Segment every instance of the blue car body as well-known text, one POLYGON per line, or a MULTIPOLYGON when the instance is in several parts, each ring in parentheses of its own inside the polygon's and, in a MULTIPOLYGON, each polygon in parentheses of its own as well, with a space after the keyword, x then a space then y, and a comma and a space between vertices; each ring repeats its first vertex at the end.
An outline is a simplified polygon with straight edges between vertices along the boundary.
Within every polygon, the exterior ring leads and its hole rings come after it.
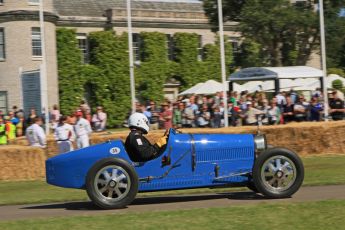
POLYGON ((177 133, 171 128, 166 149, 159 157, 147 162, 132 162, 129 157, 121 140, 110 141, 56 156, 51 158, 46 161, 46 178, 48 183, 54 185, 62 187, 71 188, 85 189, 87 175, 91 167, 97 162, 105 158, 119 158, 124 160, 133 166, 138 176, 138 192, 180 189, 202 187, 212 187, 236 184, 245 184, 249 182, 255 159, 255 146, 254 135, 250 134, 187 134, 177 133))

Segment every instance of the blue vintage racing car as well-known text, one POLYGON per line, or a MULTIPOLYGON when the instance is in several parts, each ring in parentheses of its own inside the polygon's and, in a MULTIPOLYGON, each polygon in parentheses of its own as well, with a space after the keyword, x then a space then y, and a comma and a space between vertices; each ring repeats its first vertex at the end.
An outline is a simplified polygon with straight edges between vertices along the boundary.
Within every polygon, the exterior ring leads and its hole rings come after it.
POLYGON ((121 140, 110 141, 56 156, 46 160, 46 179, 49 184, 69 188, 85 189, 92 202, 103 209, 123 208, 135 199, 137 192, 157 191, 207 187, 246 186, 254 191, 270 198, 286 198, 294 194, 300 187, 304 178, 304 168, 301 160, 293 151, 283 148, 268 148, 265 135, 261 134, 197 134, 181 133, 171 128, 168 135, 168 141, 165 151, 157 158, 147 162, 132 162, 128 155, 121 140))

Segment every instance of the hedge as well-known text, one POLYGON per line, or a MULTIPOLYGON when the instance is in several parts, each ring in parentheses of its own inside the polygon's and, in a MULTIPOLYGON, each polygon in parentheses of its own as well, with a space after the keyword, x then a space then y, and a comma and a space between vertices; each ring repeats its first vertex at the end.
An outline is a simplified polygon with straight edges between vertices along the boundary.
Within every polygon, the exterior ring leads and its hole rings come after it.
MULTIPOLYGON (((62 113, 67 114, 72 112, 78 107, 81 100, 88 94, 88 101, 93 109, 99 105, 103 106, 108 114, 108 127, 121 126, 130 111, 131 105, 127 32, 117 36, 114 31, 107 31, 93 32, 89 34, 90 64, 82 64, 82 54, 77 45, 76 30, 60 28, 57 31, 58 65, 60 96, 60 105, 62 113)), ((163 101, 164 94, 163 90, 165 82, 173 77, 181 82, 180 91, 199 83, 210 79, 221 80, 220 60, 218 38, 215 44, 208 44, 203 47, 199 47, 199 35, 194 33, 175 33, 173 39, 175 51, 174 56, 176 60, 169 60, 167 50, 167 35, 157 32, 143 32, 139 34, 142 41, 141 53, 142 61, 135 67, 136 89, 136 97, 142 101, 153 100, 157 102, 163 101), (199 59, 201 54, 204 60, 199 59)), ((230 67, 232 60, 231 44, 226 42, 226 66, 230 67)))

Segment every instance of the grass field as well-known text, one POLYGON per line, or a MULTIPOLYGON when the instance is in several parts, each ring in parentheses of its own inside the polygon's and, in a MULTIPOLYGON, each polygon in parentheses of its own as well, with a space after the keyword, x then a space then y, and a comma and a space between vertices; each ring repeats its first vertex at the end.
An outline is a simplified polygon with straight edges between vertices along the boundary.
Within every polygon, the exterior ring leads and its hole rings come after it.
POLYGON ((345 200, 331 200, 327 201, 311 202, 289 204, 289 203, 251 205, 241 206, 235 206, 223 208, 211 208, 173 211, 151 212, 119 214, 113 215, 105 215, 74 217, 52 218, 0 222, 0 229, 7 230, 14 230, 47 229, 51 230, 60 229, 71 229, 75 230, 90 229, 119 229, 123 230, 128 229, 193 229, 246 229, 304 229, 343 229, 345 212, 345 200))
MULTIPOLYGON (((20 181, 16 182, 0 182, 0 205, 37 203, 54 202, 82 200, 86 200, 87 198, 86 192, 82 190, 72 189, 66 189, 48 185, 43 181, 20 181)), ((345 184, 345 174, 343 173, 345 162, 345 156, 317 156, 311 157, 302 158, 305 166, 305 176, 304 185, 320 185, 341 184, 345 184)), ((216 189, 212 190, 208 189, 201 189, 183 190, 140 194, 137 196, 143 196, 179 194, 202 193, 206 193, 230 191, 235 189, 216 189)))

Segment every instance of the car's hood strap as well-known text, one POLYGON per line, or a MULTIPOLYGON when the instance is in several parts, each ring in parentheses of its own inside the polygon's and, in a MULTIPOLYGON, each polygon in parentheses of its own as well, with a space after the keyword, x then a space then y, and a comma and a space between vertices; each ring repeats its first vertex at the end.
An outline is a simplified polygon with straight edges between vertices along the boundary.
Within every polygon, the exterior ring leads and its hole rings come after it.
POLYGON ((195 171, 196 163, 196 155, 195 146, 195 142, 193 134, 189 134, 191 138, 191 149, 192 165, 192 171, 195 171))

